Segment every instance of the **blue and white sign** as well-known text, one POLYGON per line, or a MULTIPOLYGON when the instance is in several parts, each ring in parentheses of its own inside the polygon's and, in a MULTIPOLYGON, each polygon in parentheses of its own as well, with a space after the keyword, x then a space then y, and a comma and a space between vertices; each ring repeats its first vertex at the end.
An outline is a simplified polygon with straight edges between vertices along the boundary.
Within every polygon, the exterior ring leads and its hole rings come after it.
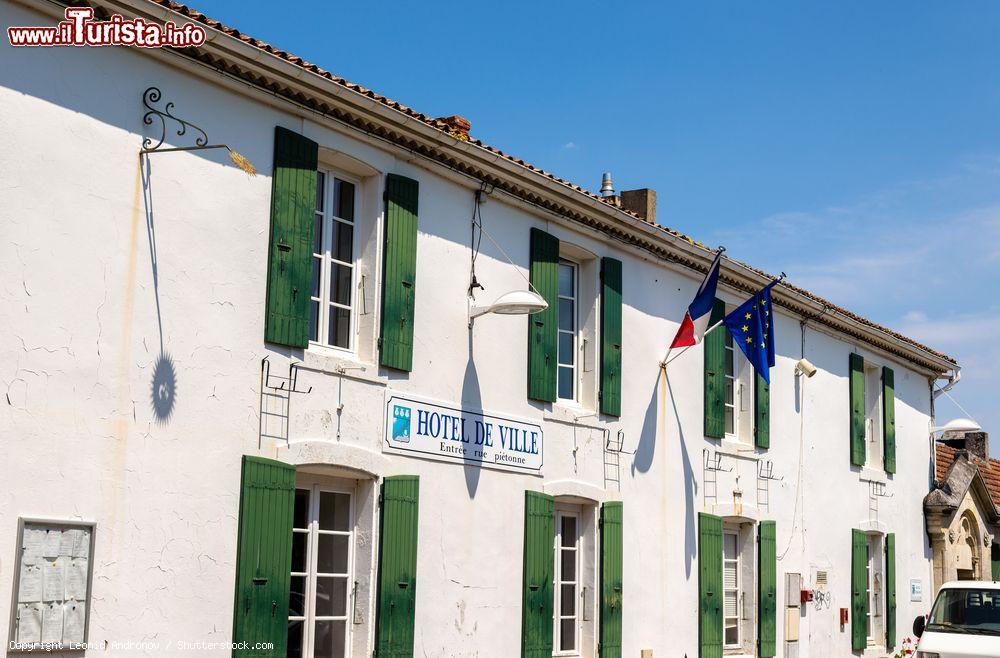
POLYGON ((385 451, 394 453, 471 465, 540 475, 543 463, 543 433, 539 424, 488 414, 476 409, 463 409, 402 395, 390 393, 386 411, 386 424, 385 451))

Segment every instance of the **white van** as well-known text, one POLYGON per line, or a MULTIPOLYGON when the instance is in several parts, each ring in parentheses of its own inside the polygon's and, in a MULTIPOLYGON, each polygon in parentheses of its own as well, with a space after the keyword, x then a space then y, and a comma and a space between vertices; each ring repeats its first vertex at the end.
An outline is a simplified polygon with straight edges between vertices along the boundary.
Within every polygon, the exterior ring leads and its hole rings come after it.
POLYGON ((920 638, 915 658, 1000 658, 1000 582, 956 581, 943 585, 935 601, 929 618, 919 617, 913 622, 913 633, 920 638))

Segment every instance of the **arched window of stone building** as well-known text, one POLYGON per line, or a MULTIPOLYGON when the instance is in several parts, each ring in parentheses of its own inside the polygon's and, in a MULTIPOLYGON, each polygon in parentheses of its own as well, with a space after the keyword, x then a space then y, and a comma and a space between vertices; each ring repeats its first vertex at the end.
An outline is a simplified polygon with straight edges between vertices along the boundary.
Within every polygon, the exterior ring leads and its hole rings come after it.
POLYGON ((955 555, 955 565, 958 580, 976 580, 981 578, 980 569, 981 561, 979 547, 979 526, 975 518, 970 512, 966 511, 961 518, 955 542, 956 546, 955 555))

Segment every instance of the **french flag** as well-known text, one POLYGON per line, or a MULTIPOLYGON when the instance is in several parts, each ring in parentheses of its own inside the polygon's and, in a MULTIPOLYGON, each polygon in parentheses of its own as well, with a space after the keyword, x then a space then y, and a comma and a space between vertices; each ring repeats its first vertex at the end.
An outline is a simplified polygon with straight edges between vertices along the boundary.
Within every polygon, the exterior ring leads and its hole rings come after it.
POLYGON ((717 253, 693 301, 689 306, 684 318, 669 349, 692 346, 701 342, 708 327, 712 309, 715 298, 723 249, 720 249, 717 253))

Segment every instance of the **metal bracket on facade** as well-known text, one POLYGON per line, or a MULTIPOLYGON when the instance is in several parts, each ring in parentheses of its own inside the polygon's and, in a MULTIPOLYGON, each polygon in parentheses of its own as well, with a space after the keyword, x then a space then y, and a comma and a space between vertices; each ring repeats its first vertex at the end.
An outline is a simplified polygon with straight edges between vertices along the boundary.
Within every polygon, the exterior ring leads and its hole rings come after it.
POLYGON ((612 439, 610 429, 605 428, 604 432, 606 437, 605 446, 606 451, 632 455, 635 454, 635 451, 626 451, 623 449, 625 434, 624 430, 619 429, 617 432, 616 438, 612 439))
POLYGON ((758 464, 758 478, 763 480, 776 481, 783 481, 784 477, 775 477, 773 474, 773 462, 770 460, 761 460, 758 464))
POLYGON ((884 483, 876 482, 870 482, 870 490, 872 498, 890 498, 894 497, 894 494, 886 493, 886 486, 884 483))
POLYGON ((289 441, 290 403, 292 394, 308 394, 312 392, 312 386, 304 390, 299 389, 297 379, 301 364, 294 362, 289 364, 288 375, 284 377, 271 375, 269 356, 265 356, 262 360, 261 366, 259 422, 259 439, 266 437, 274 439, 289 441), (265 423, 268 418, 279 419, 279 434, 268 433, 265 423), (267 402, 276 402, 277 411, 273 409, 274 403, 270 408, 267 402))
POLYGON ((719 452, 713 453, 708 449, 703 449, 704 467, 706 471, 732 472, 732 467, 728 468, 722 468, 723 454, 719 452))

